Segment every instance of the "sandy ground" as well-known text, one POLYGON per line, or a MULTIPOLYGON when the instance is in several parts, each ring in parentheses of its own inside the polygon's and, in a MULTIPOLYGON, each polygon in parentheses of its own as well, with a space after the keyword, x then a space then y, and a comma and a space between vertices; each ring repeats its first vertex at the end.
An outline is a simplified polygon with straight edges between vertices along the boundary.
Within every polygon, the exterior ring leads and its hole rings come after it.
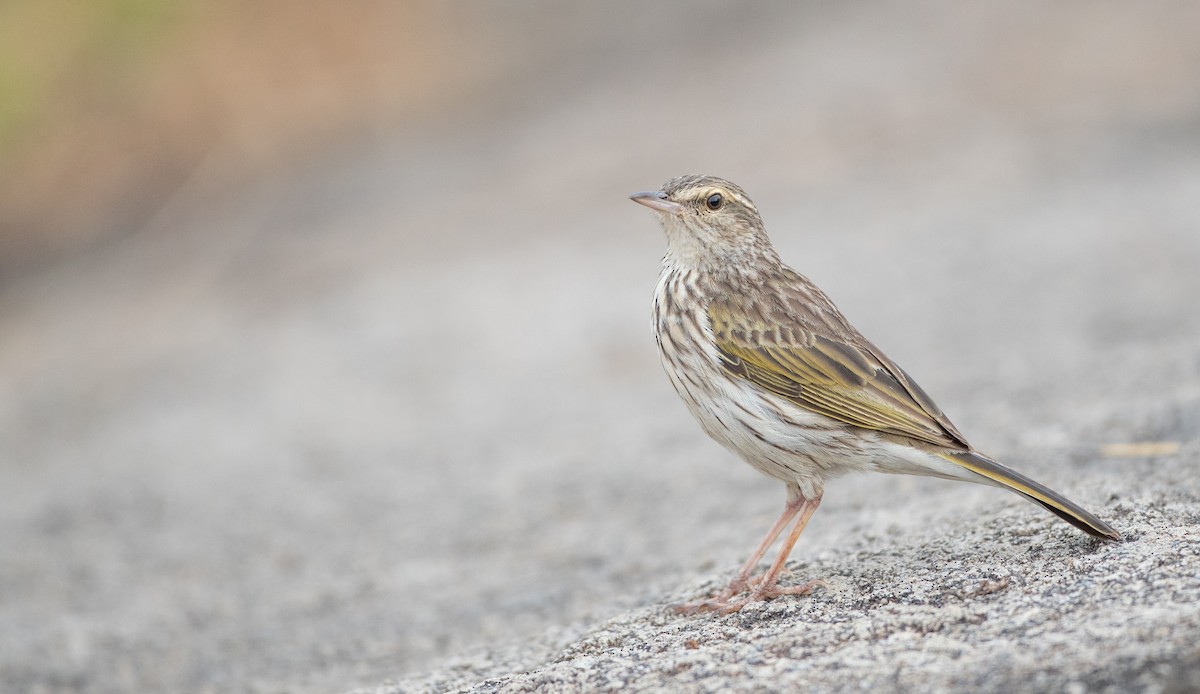
POLYGON ((1195 691, 1200 681, 1200 324, 1200 59, 1194 6, 1079 3, 1026 15, 1016 9, 950 10, 940 6, 782 6, 773 17, 714 7, 645 9, 636 22, 550 13, 562 54, 443 123, 352 144, 306 168, 230 192, 209 187, 204 169, 138 233, 8 288, 0 300, 0 683, 3 691, 294 691, 771 690, 802 686, 818 690, 1195 691), (978 446, 1083 504, 1125 533, 1125 542, 1099 545, 1032 505, 999 490, 916 478, 856 477, 834 482, 789 565, 796 579, 825 577, 830 588, 722 617, 678 617, 667 609, 726 581, 780 509, 783 491, 703 437, 661 375, 649 326, 649 301, 664 243, 649 213, 624 197, 686 171, 725 175, 750 190, 783 257, 823 286, 866 334, 913 374, 978 446), (1158 455, 1113 455, 1104 445, 1148 441, 1179 444, 1158 455))

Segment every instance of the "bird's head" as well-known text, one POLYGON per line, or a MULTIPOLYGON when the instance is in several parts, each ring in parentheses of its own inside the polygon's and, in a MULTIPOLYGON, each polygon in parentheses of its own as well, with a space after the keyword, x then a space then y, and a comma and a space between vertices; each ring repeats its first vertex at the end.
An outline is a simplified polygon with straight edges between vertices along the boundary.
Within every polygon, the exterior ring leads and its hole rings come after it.
POLYGON ((766 236, 759 212, 751 200, 739 186, 719 177, 690 175, 676 178, 664 184, 661 190, 635 193, 631 199, 656 211, 668 241, 668 257, 686 266, 731 266, 768 258, 778 260, 766 236))

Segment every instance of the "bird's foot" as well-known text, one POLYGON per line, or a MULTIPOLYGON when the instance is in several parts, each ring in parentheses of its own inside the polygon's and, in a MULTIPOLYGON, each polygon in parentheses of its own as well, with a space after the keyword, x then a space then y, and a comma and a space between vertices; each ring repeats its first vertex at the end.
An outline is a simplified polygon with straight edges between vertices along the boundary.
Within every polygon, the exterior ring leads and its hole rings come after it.
POLYGON ((735 582, 717 595, 707 599, 687 603, 673 607, 676 612, 689 615, 705 612, 714 612, 720 614, 731 614, 740 610, 748 604, 770 600, 783 595, 809 595, 816 587, 828 587, 824 581, 814 580, 797 586, 780 586, 774 583, 765 586, 761 580, 755 581, 735 582))
POLYGON ((752 603, 768 601, 780 596, 789 595, 807 596, 817 587, 828 587, 824 581, 814 580, 799 585, 791 586, 780 586, 773 583, 765 585, 761 582, 757 585, 753 585, 748 594, 736 600, 726 601, 717 611, 722 614, 731 614, 752 603))
POLYGON ((747 589, 749 582, 744 579, 735 579, 731 584, 715 596, 705 599, 677 605, 672 608, 677 613, 690 615, 705 612, 722 612, 724 607, 730 603, 735 597, 747 589))

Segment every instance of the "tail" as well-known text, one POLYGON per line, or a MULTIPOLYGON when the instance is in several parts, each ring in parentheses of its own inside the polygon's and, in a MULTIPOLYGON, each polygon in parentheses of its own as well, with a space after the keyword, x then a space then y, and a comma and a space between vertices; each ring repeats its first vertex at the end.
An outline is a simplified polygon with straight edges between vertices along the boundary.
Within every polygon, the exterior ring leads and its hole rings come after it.
POLYGON ((980 454, 971 451, 938 453, 944 458, 1019 494, 1040 505, 1077 528, 1093 536, 1103 539, 1115 541, 1121 539, 1118 532, 1086 510, 1055 492, 1031 479, 980 454))

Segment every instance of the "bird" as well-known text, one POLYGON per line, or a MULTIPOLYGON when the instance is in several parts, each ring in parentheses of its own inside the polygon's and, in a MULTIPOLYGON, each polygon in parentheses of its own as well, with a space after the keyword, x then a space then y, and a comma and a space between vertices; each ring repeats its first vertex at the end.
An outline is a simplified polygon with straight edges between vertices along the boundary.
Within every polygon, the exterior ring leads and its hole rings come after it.
POLYGON ((824 583, 818 580, 785 587, 777 583, 792 549, 823 498, 825 481, 854 471, 912 474, 999 486, 1019 494, 1091 536, 1116 542, 1121 534, 1093 514, 1058 493, 976 450, 927 394, 904 370, 852 326, 823 290, 784 263, 769 240, 759 210, 740 186, 716 176, 689 175, 673 178, 656 191, 634 193, 630 198, 654 211, 668 241, 653 301, 653 324, 662 364, 678 395, 706 433, 757 470, 786 484, 787 498, 783 512, 728 586, 712 597, 680 606, 684 612, 712 611, 732 613, 751 603, 788 595, 807 595, 824 583), (773 563, 762 577, 751 578, 758 564, 790 523, 789 530, 773 563))

